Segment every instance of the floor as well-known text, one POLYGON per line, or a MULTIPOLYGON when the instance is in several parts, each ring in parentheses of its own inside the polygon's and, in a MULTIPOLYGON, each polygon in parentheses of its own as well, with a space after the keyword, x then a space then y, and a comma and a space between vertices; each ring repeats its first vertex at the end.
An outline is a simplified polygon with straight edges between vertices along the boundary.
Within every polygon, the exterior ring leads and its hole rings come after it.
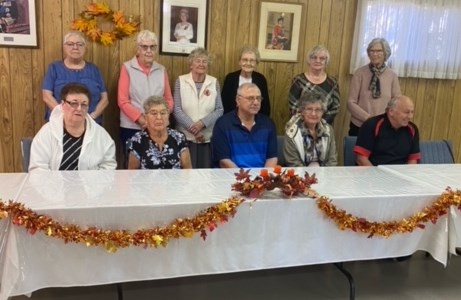
MULTIPOLYGON (((202 276, 151 281, 122 283, 123 300, 164 299, 178 299, 197 300, 218 299, 222 300, 233 299, 263 299, 267 300, 284 299, 313 299, 318 300, 349 299, 349 289, 346 277, 339 272, 333 264, 324 265, 308 266, 268 270, 209 276, 202 276)), ((356 288, 356 299, 387 299, 400 300, 461 299, 461 257, 451 256, 447 268, 428 257, 422 252, 417 252, 408 261, 398 262, 390 259, 370 261, 350 262, 343 264, 354 277, 356 288)), ((117 293, 116 284, 91 287, 59 288, 44 289, 33 293, 31 299, 24 296, 14 297, 10 300, 51 300, 55 299, 78 300, 96 300, 117 299, 117 293)))

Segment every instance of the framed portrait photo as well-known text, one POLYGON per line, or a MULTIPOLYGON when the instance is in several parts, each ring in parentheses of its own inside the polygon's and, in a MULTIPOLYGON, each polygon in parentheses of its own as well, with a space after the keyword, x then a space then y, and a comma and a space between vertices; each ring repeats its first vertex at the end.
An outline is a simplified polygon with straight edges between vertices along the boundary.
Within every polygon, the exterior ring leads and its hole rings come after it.
POLYGON ((35 0, 0 0, 0 46, 25 47, 36 47, 37 45, 36 18, 35 9, 35 0))
POLYGON ((272 61, 287 61, 294 62, 298 60, 298 54, 300 30, 303 8, 303 4, 291 4, 268 2, 261 2, 259 29, 258 42, 258 49, 261 55, 261 60, 272 61))
POLYGON ((206 47, 207 22, 208 14, 207 0, 162 0, 162 4, 163 12, 161 21, 160 54, 187 55, 194 49, 198 47, 206 47))

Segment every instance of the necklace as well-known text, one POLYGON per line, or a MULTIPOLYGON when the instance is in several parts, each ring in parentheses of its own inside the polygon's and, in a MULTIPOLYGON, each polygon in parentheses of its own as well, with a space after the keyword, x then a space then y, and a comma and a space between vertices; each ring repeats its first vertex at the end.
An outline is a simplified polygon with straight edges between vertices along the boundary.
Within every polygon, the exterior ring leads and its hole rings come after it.
POLYGON ((319 75, 317 75, 306 72, 305 75, 307 79, 311 82, 315 84, 319 84, 325 81, 326 77, 327 77, 326 73, 322 73, 319 75))

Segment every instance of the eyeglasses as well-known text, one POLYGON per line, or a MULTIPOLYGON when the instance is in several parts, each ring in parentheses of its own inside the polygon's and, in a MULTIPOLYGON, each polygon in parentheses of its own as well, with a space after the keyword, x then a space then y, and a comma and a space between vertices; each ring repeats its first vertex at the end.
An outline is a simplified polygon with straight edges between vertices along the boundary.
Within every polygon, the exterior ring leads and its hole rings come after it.
POLYGON ((254 101, 261 102, 263 99, 263 97, 259 96, 254 96, 246 97, 241 95, 237 95, 240 97, 248 101, 249 102, 256 102, 254 101))
POLYGON ((157 111, 153 111, 155 110, 147 112, 147 114, 153 117, 159 117, 157 116, 163 117, 168 116, 166 115, 170 115, 169 114, 167 110, 157 111))
POLYGON ((64 44, 64 45, 70 48, 74 48, 76 46, 77 48, 81 48, 85 46, 85 44, 81 42, 67 42, 65 43, 64 44))
POLYGON ((257 61, 254 59, 241 59, 241 62, 246 63, 252 64, 252 65, 256 64, 257 61))
POLYGON ((317 115, 318 114, 324 113, 323 112, 323 110, 318 108, 307 108, 303 109, 303 113, 304 112, 311 114, 313 113, 317 115))
POLYGON ((157 45, 139 45, 139 47, 144 51, 149 51, 147 50, 154 51, 157 49, 157 45))
POLYGON ((326 56, 316 56, 312 55, 314 56, 310 56, 310 60, 316 61, 317 60, 322 61, 320 62, 324 62, 328 59, 327 58, 326 56))
POLYGON ((197 64, 205 64, 205 65, 209 63, 209 61, 205 59, 197 59, 199 58, 193 60, 193 62, 197 64))
POLYGON ((369 53, 376 54, 374 53, 379 54, 380 54, 384 52, 384 51, 383 49, 379 49, 375 50, 376 49, 371 49, 370 48, 369 53))
POLYGON ((78 109, 79 107, 83 110, 87 110, 89 106, 87 103, 82 103, 69 101, 67 100, 62 100, 69 105, 74 109, 78 109))

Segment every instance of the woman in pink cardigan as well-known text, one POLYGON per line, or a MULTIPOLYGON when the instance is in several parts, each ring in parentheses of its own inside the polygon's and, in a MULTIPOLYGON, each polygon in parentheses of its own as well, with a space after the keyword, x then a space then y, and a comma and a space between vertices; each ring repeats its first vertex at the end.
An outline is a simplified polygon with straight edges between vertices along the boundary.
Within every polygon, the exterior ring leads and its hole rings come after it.
POLYGON ((357 136, 359 129, 364 121, 371 117, 384 113, 386 107, 389 100, 401 95, 400 87, 397 74, 388 67, 385 62, 388 60, 391 54, 391 49, 387 41, 382 38, 375 38, 368 44, 367 51, 370 63, 357 69, 352 77, 347 105, 347 107, 351 114, 349 136, 357 136))
POLYGON ((163 96, 165 99, 171 112, 173 108, 173 100, 167 72, 164 66, 155 61, 157 55, 158 45, 158 40, 156 34, 148 30, 143 30, 137 35, 136 44, 136 55, 131 59, 122 65, 118 84, 118 105, 120 109, 120 136, 122 153, 125 153, 126 145, 127 140, 140 130, 146 128, 147 124, 143 111, 143 105, 145 100, 151 96, 163 96))

